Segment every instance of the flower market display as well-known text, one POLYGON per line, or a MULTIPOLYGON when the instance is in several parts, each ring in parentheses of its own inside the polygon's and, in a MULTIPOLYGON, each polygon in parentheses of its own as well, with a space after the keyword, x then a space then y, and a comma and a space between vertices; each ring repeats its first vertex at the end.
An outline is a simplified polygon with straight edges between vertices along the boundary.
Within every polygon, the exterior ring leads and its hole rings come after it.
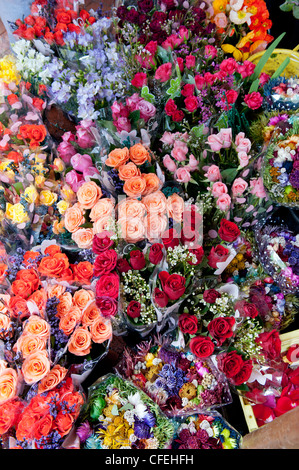
POLYGON ((230 422, 224 410, 243 398, 250 401, 259 426, 263 426, 298 405, 298 342, 282 353, 280 334, 294 328, 299 308, 299 78, 288 75, 288 59, 271 76, 263 69, 283 37, 269 34, 272 24, 265 0, 126 0, 110 6, 112 11, 88 10, 81 0, 34 0, 29 15, 11 25, 15 38, 11 53, 0 60, 0 444, 2 449, 157 449, 241 449, 244 432, 230 422), (108 372, 102 366, 113 351, 116 339, 123 347, 108 372), (254 62, 253 56, 262 51, 260 62, 254 62))

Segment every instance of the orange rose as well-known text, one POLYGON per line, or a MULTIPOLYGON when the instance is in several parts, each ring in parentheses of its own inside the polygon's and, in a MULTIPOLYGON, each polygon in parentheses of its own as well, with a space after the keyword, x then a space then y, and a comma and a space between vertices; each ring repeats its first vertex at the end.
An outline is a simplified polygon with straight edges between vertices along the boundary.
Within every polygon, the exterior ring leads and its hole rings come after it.
POLYGON ((53 422, 54 422, 53 418, 51 414, 47 414, 36 422, 34 426, 34 430, 33 437, 37 440, 41 439, 43 437, 47 437, 51 430, 52 430, 53 422))
POLYGON ((75 292, 73 296, 73 304, 80 308, 80 310, 83 310, 86 306, 95 296, 94 292, 90 290, 84 289, 80 289, 76 291, 75 292))
POLYGON ((150 194, 159 190, 159 189, 162 185, 162 183, 158 176, 154 173, 150 173, 146 174, 142 174, 142 176, 145 180, 146 184, 146 186, 145 190, 142 195, 144 196, 150 194))
POLYGON ((22 280, 32 285, 32 291, 36 290, 39 286, 40 282, 39 278, 35 270, 31 268, 26 268, 28 269, 23 269, 19 270, 16 276, 16 280, 22 280))
POLYGON ((92 222, 95 222, 101 218, 109 216, 111 216, 113 212, 114 208, 114 202, 112 199, 108 198, 102 198, 95 204, 91 210, 89 217, 92 222))
POLYGON ((6 264, 2 263, 0 263, 0 279, 1 283, 5 278, 5 276, 8 266, 6 264))
POLYGON ((77 191, 77 199, 79 203, 83 209, 90 209, 95 205, 102 195, 102 191, 100 187, 93 181, 89 181, 82 184, 77 191))
POLYGON ((138 143, 137 143, 130 148, 129 153, 130 160, 137 165, 141 165, 145 163, 146 161, 150 162, 151 161, 151 157, 148 151, 142 144, 138 143))
POLYGON ((80 321, 82 313, 80 309, 78 307, 74 306, 65 314, 65 315, 60 318, 59 327, 65 334, 67 336, 68 336, 72 333, 76 326, 80 321))
POLYGON ((126 180, 123 186, 123 190, 126 194, 127 196, 132 197, 139 197, 142 195, 146 188, 146 183, 145 179, 141 176, 135 176, 128 180, 126 180))
POLYGON ((12 315, 12 316, 16 318, 19 317, 22 319, 24 317, 29 316, 29 312, 26 300, 17 294, 16 296, 12 296, 9 301, 9 308, 11 309, 12 315))
POLYGON ((10 368, 5 368, 0 374, 0 405, 10 399, 14 398, 17 394, 18 377, 17 373, 14 369, 10 368))
POLYGON ((83 314, 81 320, 83 326, 87 326, 91 325, 96 321, 97 321, 99 317, 102 317, 101 313, 99 308, 97 307, 95 302, 92 302, 83 312, 83 314))
POLYGON ((41 289, 34 292, 31 295, 28 299, 28 301, 30 301, 34 302, 39 310, 40 314, 43 315, 47 300, 47 295, 44 289, 41 289))
POLYGON ((51 390, 57 386, 65 377, 68 371, 67 369, 63 367, 58 364, 56 364, 49 372, 40 382, 38 386, 38 393, 43 393, 47 391, 51 390))
POLYGON ((80 262, 77 264, 72 266, 74 276, 74 280, 75 282, 79 282, 81 284, 89 284, 93 275, 93 265, 88 261, 82 261, 84 262, 80 262))
POLYGON ((148 214, 163 214, 166 212, 167 204, 167 200, 165 196, 162 191, 158 191, 156 192, 148 195, 142 198, 142 201, 146 208, 148 214))
POLYGON ((23 358, 27 357, 31 354, 37 351, 41 351, 45 349, 46 344, 45 340, 38 336, 24 332, 18 339, 13 348, 14 351, 19 352, 21 353, 23 358))
POLYGON ((53 284, 55 285, 48 285, 47 288, 47 292, 48 298, 56 297, 58 299, 62 296, 66 289, 66 287, 62 285, 58 284, 53 284))
POLYGON ((64 315, 70 310, 73 305, 73 298, 71 293, 69 292, 64 292, 59 298, 59 303, 57 306, 57 312, 56 316, 59 318, 60 318, 64 315))
POLYGON ((106 165, 110 167, 117 168, 122 165, 126 163, 129 159, 129 151, 127 147, 123 147, 125 148, 118 148, 113 150, 109 153, 108 157, 105 162, 106 165))
POLYGON ((99 218, 93 225, 93 233, 95 234, 100 233, 104 231, 110 231, 109 229, 113 220, 114 219, 113 214, 99 218))
POLYGON ((75 420, 80 412, 81 407, 84 403, 84 399, 81 393, 72 391, 65 394, 61 397, 61 398, 70 412, 72 416, 73 416, 75 420))
POLYGON ((102 317, 100 317, 91 325, 90 326, 90 331, 92 340, 96 343, 102 343, 107 340, 112 338, 112 328, 111 321, 102 317))
POLYGON ((11 290, 14 295, 18 295, 24 299, 27 299, 31 294, 33 292, 31 283, 29 283, 23 280, 14 280, 11 286, 11 290))
POLYGON ((166 230, 168 224, 168 220, 166 216, 165 215, 155 214, 151 214, 146 217, 146 237, 151 241, 156 240, 160 238, 162 233, 166 230))
POLYGON ((38 336, 45 341, 50 337, 50 326, 48 322, 37 315, 31 315, 26 322, 24 326, 24 330, 23 331, 33 335, 38 336))
POLYGON ((52 245, 47 246, 45 250, 44 249, 44 254, 47 255, 52 256, 56 254, 61 252, 61 248, 58 245, 54 244, 52 245))
POLYGON ((184 210, 184 206, 185 204, 183 198, 176 193, 174 193, 169 197, 167 199, 167 208, 168 214, 173 220, 177 222, 181 222, 182 220, 182 215, 184 210))
POLYGON ((26 251, 23 258, 23 263, 25 266, 29 264, 29 265, 40 256, 40 253, 38 252, 30 251, 26 251))
POLYGON ((82 249, 86 249, 91 248, 94 235, 92 229, 88 228, 81 228, 72 233, 72 240, 76 243, 78 247, 82 249))
POLYGON ((64 225, 67 231, 71 232, 72 233, 79 229, 81 225, 85 224, 85 220, 83 210, 78 203, 77 203, 67 209, 64 215, 64 225))
POLYGON ((42 351, 38 351, 29 355, 24 361, 22 365, 22 373, 25 381, 29 386, 41 380, 46 376, 50 369, 50 363, 48 355, 46 350, 42 351))
POLYGON ((87 328, 83 327, 80 327, 76 328, 69 340, 68 344, 68 348, 69 352, 77 356, 84 356, 89 354, 90 353, 91 345, 91 335, 87 328))
POLYGON ((20 414, 22 413, 24 406, 21 400, 22 399, 16 398, 8 401, 2 404, 0 408, 0 435, 2 436, 8 432, 13 426, 15 426, 20 418, 20 414))
POLYGON ((144 239, 145 237, 145 226, 142 219, 137 217, 129 219, 123 218, 118 220, 118 225, 120 230, 120 234, 121 238, 125 239, 129 243, 135 243, 144 239))
POLYGON ((20 126, 19 131, 18 137, 22 139, 26 139, 30 141, 30 147, 33 148, 37 147, 37 146, 44 141, 47 135, 47 131, 44 125, 28 124, 20 126))
POLYGON ((69 268, 69 263, 67 255, 62 253, 56 253, 52 256, 46 256, 42 258, 40 263, 38 267, 38 270, 42 275, 52 277, 60 277, 63 272, 69 268))
POLYGON ((59 411, 56 417, 55 421, 55 425, 58 432, 61 436, 61 437, 65 436, 69 433, 72 428, 74 421, 74 419, 72 415, 68 413, 65 414, 61 411, 59 411))
POLYGON ((27 441, 33 438, 34 428, 39 418, 39 416, 31 413, 27 413, 25 414, 23 413, 20 421, 18 424, 16 431, 16 439, 20 441, 27 440, 27 441))
POLYGON ((124 218, 128 219, 131 218, 139 217, 140 218, 144 217, 146 213, 146 209, 143 203, 137 199, 125 198, 118 205, 117 209, 118 213, 118 217, 119 219, 124 218))
POLYGON ((120 166, 118 170, 118 175, 120 180, 125 181, 135 176, 140 176, 141 174, 140 169, 138 169, 134 162, 129 162, 125 164, 120 166))

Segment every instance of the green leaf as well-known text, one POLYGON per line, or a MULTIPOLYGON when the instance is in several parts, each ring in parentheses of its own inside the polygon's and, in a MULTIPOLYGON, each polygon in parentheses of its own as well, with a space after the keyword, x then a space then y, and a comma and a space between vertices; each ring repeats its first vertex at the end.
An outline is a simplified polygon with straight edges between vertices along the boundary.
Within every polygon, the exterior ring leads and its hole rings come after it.
POLYGON ((268 49, 266 49, 256 66, 253 74, 251 78, 252 81, 256 80, 260 75, 266 63, 272 54, 274 50, 285 35, 286 33, 284 32, 275 40, 274 41, 268 49))
POLYGON ((106 129, 111 131, 116 132, 117 130, 112 121, 102 120, 100 121, 98 121, 98 123, 101 127, 106 128, 106 129))
POLYGON ((290 57, 287 57, 280 65, 274 73, 271 78, 273 79, 279 77, 282 73, 285 68, 286 68, 290 61, 290 57))
POLYGON ((166 93, 172 98, 181 96, 180 95, 180 85, 181 81, 179 77, 176 79, 171 79, 170 82, 170 86, 167 90, 166 93))
POLYGON ((257 79, 253 81, 249 90, 249 93, 256 92, 258 89, 260 80, 259 79, 258 77, 257 79))
POLYGON ((195 126, 191 129, 191 133, 195 136, 193 137, 200 138, 203 134, 204 124, 203 126, 203 124, 200 126, 195 126))
POLYGON ((299 6, 295 5, 293 8, 293 16, 297 19, 299 19, 299 6))
POLYGON ((292 10, 293 8, 293 6, 292 5, 287 3, 286 1, 284 4, 280 5, 279 9, 280 8, 283 11, 288 12, 292 10))
POLYGON ((138 122, 138 121, 140 118, 140 111, 138 110, 134 110, 136 111, 131 112, 129 116, 129 117, 133 124, 134 123, 138 122))
POLYGON ((230 169, 223 170, 221 173, 221 176, 230 184, 236 177, 238 173, 238 169, 234 168, 230 168, 230 169))
POLYGON ((158 46, 157 51, 158 56, 161 58, 163 63, 165 63, 170 62, 169 55, 171 55, 170 52, 171 51, 169 47, 169 51, 165 49, 160 46, 158 46))
POLYGON ((222 114, 219 118, 216 124, 217 129, 220 130, 222 128, 227 128, 228 126, 228 116, 226 114, 222 114))
POLYGON ((111 411, 112 415, 117 416, 119 415, 119 413, 117 405, 116 404, 112 407, 111 411))
POLYGON ((153 94, 149 93, 149 89, 148 86, 143 86, 141 90, 141 97, 143 98, 147 101, 153 104, 155 101, 155 96, 153 94))

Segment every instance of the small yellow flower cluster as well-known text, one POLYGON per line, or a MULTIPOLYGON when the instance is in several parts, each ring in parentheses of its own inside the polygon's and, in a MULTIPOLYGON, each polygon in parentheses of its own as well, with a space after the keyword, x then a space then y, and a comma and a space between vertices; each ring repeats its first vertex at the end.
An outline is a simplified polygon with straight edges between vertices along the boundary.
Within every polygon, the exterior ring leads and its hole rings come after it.
POLYGON ((16 67, 16 62, 13 55, 6 55, 0 59, 0 80, 8 84, 14 81, 17 85, 20 81, 20 75, 16 67))

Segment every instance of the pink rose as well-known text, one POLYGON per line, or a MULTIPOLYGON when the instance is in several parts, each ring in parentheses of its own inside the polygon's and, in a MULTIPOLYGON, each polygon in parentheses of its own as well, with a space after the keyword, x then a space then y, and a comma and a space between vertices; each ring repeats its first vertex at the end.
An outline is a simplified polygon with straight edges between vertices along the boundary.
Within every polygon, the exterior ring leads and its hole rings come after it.
POLYGON ((238 133, 235 139, 235 143, 237 152, 239 152, 243 151, 247 153, 249 153, 249 152, 251 148, 251 143, 249 139, 247 138, 245 138, 245 136, 244 132, 239 132, 241 133, 238 133))
POLYGON ((165 144, 172 146, 174 144, 175 138, 175 134, 171 133, 172 132, 165 131, 161 139, 159 140, 161 141, 165 144))
POLYGON ((78 126, 76 126, 76 130, 83 128, 83 129, 90 130, 91 127, 93 127, 93 121, 91 120, 86 119, 81 121, 80 122, 78 126))
POLYGON ((180 26, 179 31, 179 33, 180 37, 187 40, 189 37, 189 32, 186 26, 180 26))
POLYGON ((260 82, 260 85, 263 86, 269 81, 271 77, 266 73, 262 72, 264 73, 261 73, 259 78, 260 82))
POLYGON ((95 142, 95 140, 90 131, 89 130, 82 127, 79 127, 76 132, 77 142, 80 147, 84 149, 89 148, 93 146, 95 142))
POLYGON ((181 91, 181 94, 187 98, 188 97, 192 96, 194 93, 195 85, 193 84, 185 84, 181 91))
POLYGON ((266 192, 264 187, 262 178, 260 177, 256 179, 252 179, 250 182, 250 192, 254 195, 255 195, 259 198, 265 198, 266 196, 266 192))
POLYGON ((216 78, 217 77, 213 74, 209 72, 206 72, 204 75, 204 79, 206 84, 211 85, 215 82, 216 78))
POLYGON ((146 73, 140 72, 141 73, 136 73, 132 80, 131 79, 131 83, 134 87, 138 88, 142 88, 145 84, 146 86, 147 81, 147 77, 146 73))
POLYGON ((66 141, 62 141, 58 146, 57 149, 59 156, 66 164, 70 163, 71 157, 76 154, 76 152, 75 148, 71 144, 66 141))
POLYGON ((191 178, 190 171, 185 167, 181 167, 177 169, 174 176, 175 176, 176 181, 177 181, 180 183, 187 183, 189 182, 191 178))
POLYGON ((75 136, 72 132, 68 131, 69 132, 65 132, 62 137, 63 142, 67 142, 69 143, 76 140, 75 137, 75 136))
POLYGON ((224 105, 225 110, 231 109, 232 106, 231 105, 237 100, 238 96, 238 92, 232 89, 229 90, 225 92, 225 97, 222 97, 221 99, 222 103, 224 103, 225 107, 224 105))
POLYGON ((245 60, 242 64, 238 65, 238 67, 237 71, 241 74, 242 78, 245 78, 253 74, 254 71, 256 66, 255 64, 247 60, 245 60))
POLYGON ((228 191, 227 186, 223 183, 219 181, 214 183, 212 187, 212 195, 216 198, 220 197, 222 195, 227 193, 228 191))
POLYGON ((83 173, 83 171, 92 166, 93 166, 93 162, 91 157, 87 154, 82 155, 78 153, 72 156, 71 161, 71 162, 73 169, 82 173, 83 173))
POLYGON ((189 69, 193 67, 195 67, 195 60, 196 60, 195 56, 191 55, 187 55, 189 56, 186 56, 185 61, 186 59, 186 67, 189 69))
POLYGON ((145 47, 145 51, 146 50, 151 53, 149 54, 155 55, 157 51, 158 45, 157 41, 152 41, 154 40, 150 41, 145 47))
POLYGON ((114 126, 116 127, 118 132, 120 132, 123 130, 127 132, 130 132, 131 130, 131 123, 129 119, 125 117, 120 117, 113 121, 114 126))
POLYGON ((198 90, 202 90, 205 85, 205 80, 203 76, 199 75, 198 75, 196 76, 195 77, 195 83, 198 90))
POLYGON ((214 18, 214 21, 218 29, 219 28, 226 28, 227 24, 227 17, 225 13, 217 13, 214 18))
POLYGON ((248 165, 249 161, 249 158, 246 152, 244 151, 240 151, 242 152, 238 152, 238 155, 239 165, 243 168, 248 165))
POLYGON ((212 134, 208 136, 208 144, 209 144, 211 149, 213 152, 217 152, 221 150, 222 148, 222 140, 220 139, 218 134, 212 134))
POLYGON ((92 166, 89 167, 83 170, 83 177, 85 181, 87 177, 92 178, 98 177, 99 173, 99 172, 96 167, 92 166))
POLYGON ((193 112, 197 110, 198 106, 198 100, 196 96, 188 96, 184 101, 185 106, 186 108, 189 112, 193 112))
POLYGON ((232 191, 233 197, 236 197, 242 195, 247 188, 248 187, 248 183, 242 178, 239 177, 234 180, 232 187, 232 191))
POLYGON ((221 211, 226 212, 229 210, 231 202, 231 197, 227 194, 223 194, 217 199, 216 204, 221 211))
POLYGON ((216 57, 217 55, 217 49, 213 46, 208 44, 208 45, 205 46, 205 56, 207 57, 211 57, 212 59, 216 57))
POLYGON ((163 163, 167 170, 171 172, 175 172, 177 168, 176 164, 171 158, 168 154, 163 157, 163 163))
POLYGON ((129 109, 124 105, 122 103, 118 103, 116 100, 112 105, 111 108, 113 120, 115 120, 120 117, 128 117, 129 113, 129 109))
POLYGON ((228 74, 233 74, 238 68, 238 64, 234 58, 227 58, 229 59, 224 59, 220 65, 220 69, 228 74))
POLYGON ((78 173, 74 170, 71 170, 71 171, 67 173, 65 179, 66 183, 70 186, 75 193, 84 182, 83 175, 78 173))
POLYGON ((219 139, 223 140, 222 141, 222 148, 228 148, 231 146, 232 140, 232 130, 231 128, 227 128, 225 129, 221 129, 219 133, 218 134, 219 139))
POLYGON ((156 112, 156 107, 151 103, 143 99, 137 103, 136 110, 139 110, 140 112, 140 118, 145 120, 146 123, 151 117, 155 116, 156 112))
POLYGON ((186 158, 188 151, 188 147, 186 143, 178 140, 177 139, 174 143, 174 144, 173 148, 171 152, 171 156, 176 160, 181 162, 186 160, 186 158))
POLYGON ((144 99, 137 93, 135 93, 130 96, 126 98, 126 104, 129 110, 129 114, 130 113, 136 110, 137 108, 138 103, 144 99))
POLYGON ((193 154, 190 154, 189 158, 189 162, 187 166, 188 170, 189 168, 190 172, 192 172, 197 170, 199 166, 199 162, 198 161, 194 156, 193 154))
POLYGON ((165 82, 169 80, 171 76, 172 70, 172 64, 169 62, 159 66, 155 73, 155 74, 154 78, 161 81, 161 82, 165 82))
POLYGON ((261 107, 262 103, 263 103, 263 99, 262 95, 258 92, 253 92, 249 94, 245 94, 244 101, 250 109, 255 110, 261 107))
POLYGON ((216 165, 211 165, 208 169, 206 174, 204 176, 211 182, 215 182, 221 180, 221 174, 218 166, 216 165))

